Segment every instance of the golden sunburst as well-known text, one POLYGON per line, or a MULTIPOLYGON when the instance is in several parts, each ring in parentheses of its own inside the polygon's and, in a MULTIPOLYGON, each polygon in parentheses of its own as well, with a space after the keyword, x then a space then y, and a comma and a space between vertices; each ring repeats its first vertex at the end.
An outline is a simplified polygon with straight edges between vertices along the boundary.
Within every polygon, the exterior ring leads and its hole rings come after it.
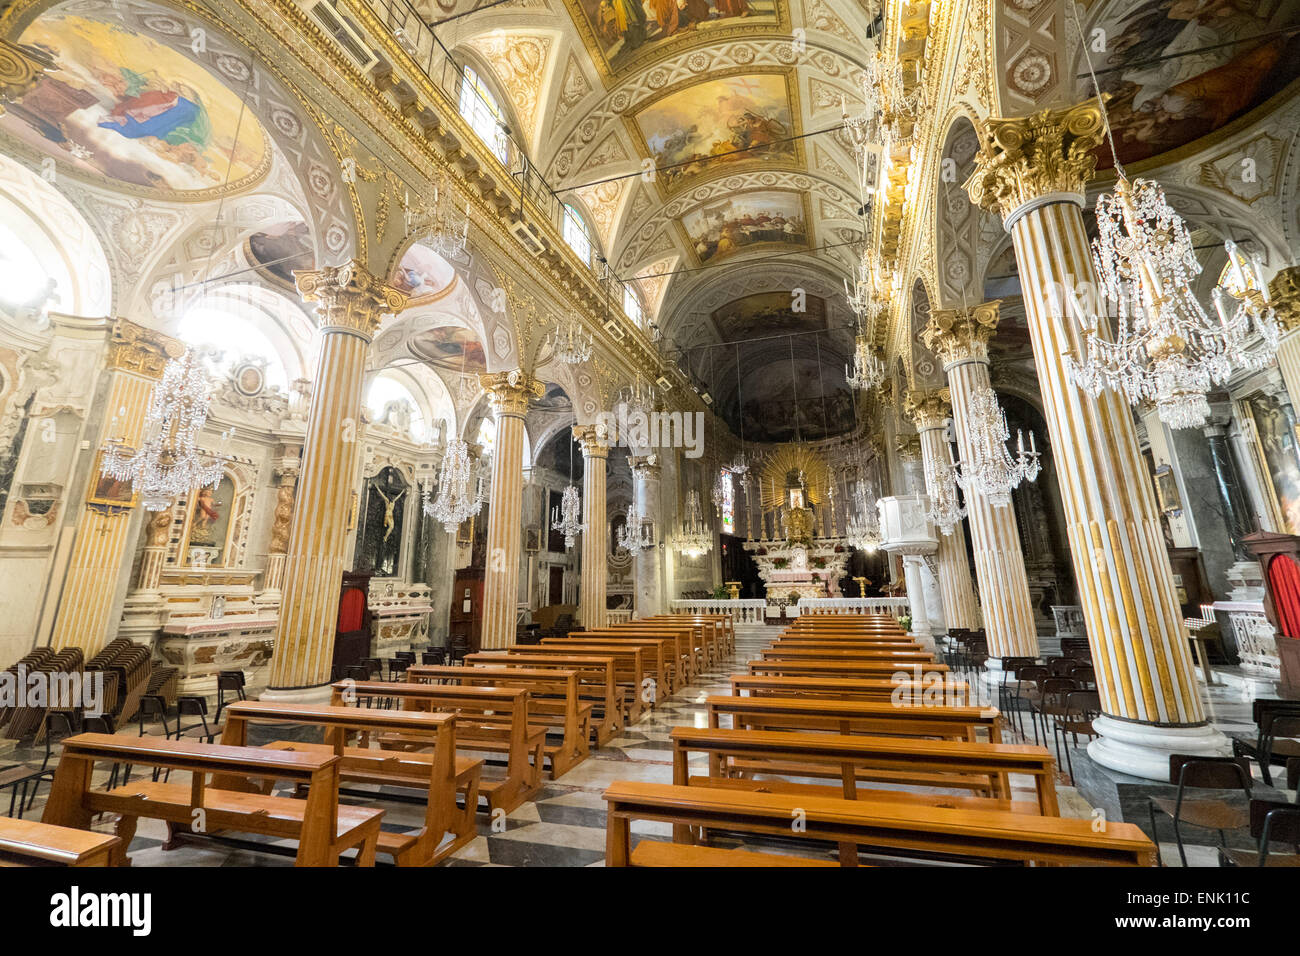
POLYGON ((787 483, 791 476, 803 472, 807 501, 811 504, 819 504, 823 501, 829 480, 828 468, 825 459, 806 445, 798 444, 787 444, 781 446, 764 465, 760 478, 763 511, 770 511, 787 504, 787 483))

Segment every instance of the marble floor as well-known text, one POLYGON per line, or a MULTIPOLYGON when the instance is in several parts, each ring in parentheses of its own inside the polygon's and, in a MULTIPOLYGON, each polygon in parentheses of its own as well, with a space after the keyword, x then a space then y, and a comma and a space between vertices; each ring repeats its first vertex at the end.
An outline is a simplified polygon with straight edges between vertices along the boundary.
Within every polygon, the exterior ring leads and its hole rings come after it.
MULTIPOLYGON (((677 725, 705 726, 704 697, 729 693, 727 680, 775 636, 776 628, 754 627, 738 628, 736 654, 666 700, 557 781, 545 783, 535 800, 524 803, 494 828, 486 813, 479 813, 479 835, 443 864, 452 866, 603 866, 605 843, 605 806, 601 793, 613 780, 672 782, 670 730, 677 725)), ((291 843, 276 848, 275 842, 250 838, 246 847, 203 842, 163 851, 164 826, 144 820, 130 851, 135 866, 291 866, 291 843), (248 846, 266 846, 265 852, 248 846)), ((1249 699, 1238 687, 1212 687, 1207 694, 1207 706, 1216 724, 1228 734, 1253 736, 1249 699)), ((384 829, 400 832, 420 826, 422 808, 386 799, 383 790, 376 790, 374 799, 348 798, 350 802, 385 807, 384 829)), ((1062 816, 1090 817, 1093 808, 1079 795, 1064 772, 1059 772, 1057 786, 1062 816)), ((633 825, 634 839, 670 839, 669 825, 642 821, 633 825)), ((1217 853, 1211 845, 1188 846, 1190 866, 1217 866, 1217 853)), ((1034 789, 1029 779, 1012 776, 1013 799, 1033 799, 1034 789)), ((1162 860, 1168 865, 1181 865, 1173 843, 1161 843, 1162 860)), ((24 758, 38 764, 43 753, 15 752, 4 763, 24 758)), ((790 847, 764 841, 765 852, 790 852, 790 847)), ((1071 752, 1075 763, 1089 760, 1082 748, 1071 752)), ((39 818, 40 797, 28 815, 39 818)), ((875 865, 890 864, 889 858, 872 858, 875 865)), ((1021 740, 1011 727, 1009 742, 1021 740)), ((183 774, 174 774, 173 782, 183 781, 183 774)))

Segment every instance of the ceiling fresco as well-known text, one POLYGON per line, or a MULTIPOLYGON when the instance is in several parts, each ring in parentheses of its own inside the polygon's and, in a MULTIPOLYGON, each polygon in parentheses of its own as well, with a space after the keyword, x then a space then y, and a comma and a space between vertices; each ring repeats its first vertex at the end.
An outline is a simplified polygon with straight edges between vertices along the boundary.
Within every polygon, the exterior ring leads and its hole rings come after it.
POLYGON ((314 256, 309 228, 305 222, 298 221, 277 224, 254 234, 247 241, 247 257, 260 274, 274 285, 289 289, 295 288, 294 272, 314 269, 314 256))
POLYGON ((683 216, 681 224, 696 258, 703 264, 723 259, 742 251, 776 247, 807 247, 810 243, 806 197, 797 193, 772 190, 745 192, 700 206, 683 216))

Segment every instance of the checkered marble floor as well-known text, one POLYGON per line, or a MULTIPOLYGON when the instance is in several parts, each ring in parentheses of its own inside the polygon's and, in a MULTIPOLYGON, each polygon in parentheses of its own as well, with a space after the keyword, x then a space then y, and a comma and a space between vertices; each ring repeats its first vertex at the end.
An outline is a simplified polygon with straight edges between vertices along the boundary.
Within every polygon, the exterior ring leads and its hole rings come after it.
MULTIPOLYGON (((738 671, 776 636, 777 628, 755 626, 738 628, 736 655, 697 677, 695 682, 664 701, 557 781, 547 781, 533 801, 526 802, 494 826, 485 812, 478 815, 479 835, 443 864, 449 866, 603 866, 605 846, 605 805, 601 792, 616 779, 668 783, 672 781, 672 747, 668 733, 675 725, 706 726, 706 713, 702 702, 707 696, 730 693, 727 677, 738 671)), ((292 866, 293 843, 248 837, 240 847, 203 841, 164 851, 165 827, 159 822, 142 819, 130 853, 135 866, 292 866)), ((1237 688, 1210 687, 1206 703, 1216 724, 1227 733, 1250 734, 1255 730, 1250 718, 1250 700, 1237 688)), ((393 800, 393 791, 378 790, 371 796, 349 797, 349 802, 385 808, 384 830, 396 832, 418 829, 422 822, 422 806, 393 800)), ((1062 771, 1056 780, 1062 816, 1088 818, 1093 809, 1069 784, 1069 777, 1062 771)), ((644 821, 632 824, 633 839, 671 839, 670 825, 644 821)), ((1217 866, 1217 855, 1211 846, 1189 846, 1189 863, 1194 866, 1217 866)), ((1035 800, 1035 792, 1030 778, 1012 777, 1013 800, 1035 800)), ((764 852, 793 852, 795 845, 763 840, 764 852)), ((1161 843, 1162 856, 1168 865, 1180 865, 1174 845, 1161 843)), ((27 816, 39 818, 44 790, 27 816)), ((1082 747, 1071 751, 1074 762, 1088 759, 1082 747)), ((1021 741, 1013 725, 1007 729, 1007 742, 1021 741)), ((11 760, 26 757, 38 764, 42 755, 16 753, 11 760)), ((889 865, 890 859, 873 857, 873 865, 889 865)), ((697 756, 692 765, 705 766, 705 757, 697 756)), ((184 782, 185 775, 176 773, 172 782, 184 782)), ((832 859, 835 851, 827 849, 825 858, 832 859)))

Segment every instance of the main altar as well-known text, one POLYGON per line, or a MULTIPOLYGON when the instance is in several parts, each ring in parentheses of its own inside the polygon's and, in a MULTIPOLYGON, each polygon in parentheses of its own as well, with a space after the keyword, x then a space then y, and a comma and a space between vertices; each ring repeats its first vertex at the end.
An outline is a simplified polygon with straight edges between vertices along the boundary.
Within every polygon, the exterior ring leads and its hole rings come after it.
POLYGON ((769 600, 794 603, 803 598, 839 597, 838 582, 843 578, 850 551, 835 530, 833 486, 829 483, 824 462, 802 446, 787 446, 786 450, 767 464, 760 479, 761 504, 758 538, 752 536, 743 544, 756 563, 769 600))

